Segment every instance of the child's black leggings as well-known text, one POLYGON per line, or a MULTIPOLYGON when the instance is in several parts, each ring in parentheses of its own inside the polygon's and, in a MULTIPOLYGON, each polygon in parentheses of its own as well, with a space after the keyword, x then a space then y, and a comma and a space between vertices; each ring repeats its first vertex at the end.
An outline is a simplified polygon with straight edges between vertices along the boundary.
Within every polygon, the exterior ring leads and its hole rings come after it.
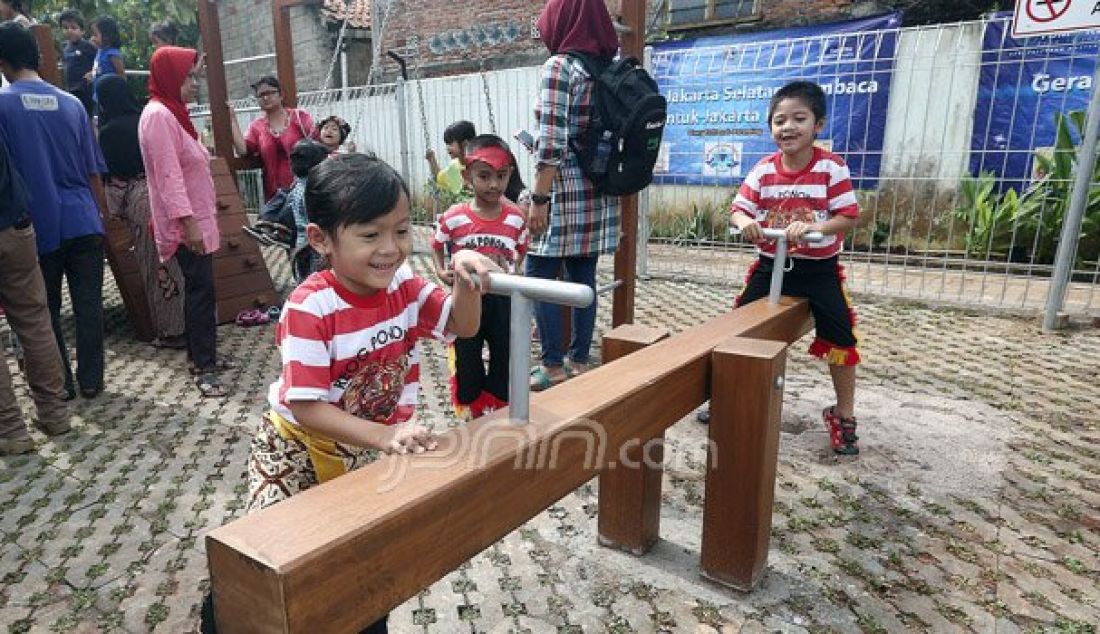
POLYGON ((510 299, 504 296, 486 295, 482 297, 482 316, 480 329, 473 337, 456 339, 454 344, 456 365, 457 397, 459 403, 466 405, 474 402, 484 390, 505 402, 508 398, 510 299), (487 342, 489 347, 490 357, 487 371, 482 356, 482 347, 487 342))

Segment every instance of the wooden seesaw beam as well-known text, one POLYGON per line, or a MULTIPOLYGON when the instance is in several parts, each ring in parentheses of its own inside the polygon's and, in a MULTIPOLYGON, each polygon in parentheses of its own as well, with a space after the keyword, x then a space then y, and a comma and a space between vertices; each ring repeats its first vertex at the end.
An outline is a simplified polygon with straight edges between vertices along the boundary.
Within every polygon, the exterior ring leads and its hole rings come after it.
POLYGON ((733 336, 791 342, 809 330, 810 319, 806 301, 787 301, 777 306, 761 301, 720 316, 533 397, 529 425, 512 425, 502 410, 442 435, 439 451, 419 456, 391 456, 210 532, 205 541, 220 632, 351 632, 363 628, 503 537, 614 463, 625 443, 654 438, 709 397, 711 352, 733 336))

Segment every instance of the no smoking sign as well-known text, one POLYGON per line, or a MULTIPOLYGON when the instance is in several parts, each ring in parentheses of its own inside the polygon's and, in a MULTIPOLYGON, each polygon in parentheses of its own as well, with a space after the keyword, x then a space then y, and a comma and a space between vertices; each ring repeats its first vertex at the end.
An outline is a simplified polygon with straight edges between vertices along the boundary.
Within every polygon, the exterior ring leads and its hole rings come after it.
POLYGON ((1017 0, 1014 15, 1012 32, 1015 37, 1047 35, 1100 28, 1100 1, 1094 0, 1017 0))

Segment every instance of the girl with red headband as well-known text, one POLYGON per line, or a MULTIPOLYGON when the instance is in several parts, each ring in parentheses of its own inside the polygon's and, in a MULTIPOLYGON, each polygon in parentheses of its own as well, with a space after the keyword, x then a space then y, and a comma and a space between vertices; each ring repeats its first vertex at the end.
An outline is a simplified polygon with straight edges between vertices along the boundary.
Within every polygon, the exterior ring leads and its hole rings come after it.
MULTIPOLYGON (((528 237, 525 214, 505 196, 514 172, 515 159, 505 142, 495 135, 486 134, 475 137, 465 145, 463 178, 474 193, 473 201, 457 203, 441 216, 432 242, 433 256, 437 275, 448 284, 453 284, 454 271, 446 266, 445 253, 470 249, 487 256, 506 272, 513 273, 519 269, 527 248, 528 237)), ((468 420, 505 406, 508 399, 510 302, 507 297, 483 294, 481 325, 475 336, 456 339, 448 357, 452 364, 452 400, 457 416, 468 420), (483 359, 482 350, 487 343, 489 348, 488 369, 483 359)))

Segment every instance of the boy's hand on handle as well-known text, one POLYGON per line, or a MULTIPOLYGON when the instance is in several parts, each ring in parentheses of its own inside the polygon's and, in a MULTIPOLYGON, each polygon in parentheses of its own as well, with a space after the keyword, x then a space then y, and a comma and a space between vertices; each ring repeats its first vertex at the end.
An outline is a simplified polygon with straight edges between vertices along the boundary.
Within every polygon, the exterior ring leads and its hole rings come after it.
POLYGON ((419 424, 406 423, 390 427, 390 437, 384 448, 386 453, 403 455, 408 454, 419 454, 437 449, 438 444, 430 429, 419 424))
POLYGON ((765 238, 762 228, 758 222, 754 220, 749 219, 739 227, 742 237, 746 240, 754 243, 763 241, 765 238))
POLYGON ((796 244, 802 242, 807 233, 821 230, 815 224, 798 221, 792 221, 785 229, 786 238, 789 244, 796 244))
POLYGON ((503 272, 499 266, 486 256, 471 250, 460 250, 452 256, 452 262, 454 281, 456 291, 461 286, 473 291, 478 291, 482 294, 488 293, 489 287, 487 272, 503 272), (476 276, 481 283, 480 288, 475 280, 476 276))
POLYGON ((428 148, 425 154, 425 159, 431 163, 434 163, 436 160, 436 154, 433 149, 428 148))

